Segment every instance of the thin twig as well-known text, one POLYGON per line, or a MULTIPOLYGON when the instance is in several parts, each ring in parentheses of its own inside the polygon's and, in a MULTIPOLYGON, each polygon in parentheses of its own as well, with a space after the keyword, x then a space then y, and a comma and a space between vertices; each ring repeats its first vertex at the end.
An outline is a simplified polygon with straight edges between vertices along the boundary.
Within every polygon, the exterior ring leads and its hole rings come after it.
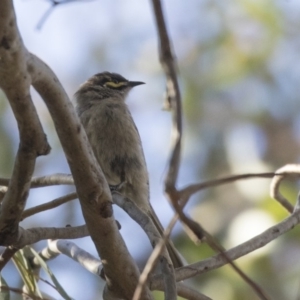
POLYGON ((266 300, 270 300, 271 299, 259 284, 257 283, 253 280, 243 271, 228 257, 226 253, 226 249, 221 245, 207 232, 202 228, 201 229, 201 233, 205 232, 205 236, 207 244, 214 250, 224 256, 224 257, 238 275, 250 286, 260 299, 266 300))
MULTIPOLYGON (((58 185, 74 185, 74 181, 72 175, 68 174, 59 173, 40 177, 34 177, 31 179, 30 188, 36 188, 49 186, 58 185)), ((10 182, 10 178, 0 178, 0 186, 8 186, 10 182)))
POLYGON ((24 211, 21 217, 21 220, 23 220, 28 217, 41 212, 52 209, 77 198, 77 194, 78 193, 74 192, 58 198, 57 198, 49 202, 30 208, 24 211))
POLYGON ((250 179, 257 178, 272 178, 276 175, 278 175, 278 172, 268 172, 264 173, 250 173, 233 175, 220 178, 206 181, 194 184, 189 185, 186 187, 179 190, 180 197, 189 197, 195 193, 207 188, 217 186, 234 182, 240 180, 250 179))
MULTIPOLYGON (((129 216, 139 224, 147 235, 150 241, 152 246, 156 247, 155 246, 161 243, 161 237, 158 230, 154 225, 153 222, 149 216, 141 210, 139 208, 131 199, 125 198, 115 191, 113 194, 113 202, 119 206, 127 212, 129 216)), ((165 247, 162 247, 161 250, 162 255, 160 258, 161 269, 164 275, 164 280, 166 283, 166 295, 168 295, 168 299, 172 299, 176 298, 176 284, 173 267, 168 253, 165 247)), ((149 274, 148 272, 145 277, 141 275, 139 278, 139 282, 134 293, 133 300, 137 300, 140 297, 145 285, 145 282, 149 274)), ((147 268, 152 270, 156 264, 159 255, 157 255, 155 260, 153 260, 149 263, 147 263, 147 268)), ((166 244, 163 242, 163 246, 166 244)))
POLYGON ((59 0, 61 1, 53 0, 48 1, 51 2, 51 5, 46 11, 41 18, 36 27, 37 30, 40 30, 50 15, 58 5, 65 4, 67 4, 71 2, 87 2, 92 0, 59 0))
POLYGON ((277 176, 274 177, 271 183, 270 188, 270 196, 274 199, 278 201, 289 213, 293 213, 294 207, 280 192, 280 184, 285 178, 290 177, 295 177, 299 178, 300 174, 300 165, 294 164, 288 164, 281 168, 276 171, 277 176))
POLYGON ((165 247, 165 244, 169 237, 172 230, 176 223, 178 219, 178 214, 176 214, 172 219, 170 223, 166 229, 165 230, 162 238, 156 246, 149 257, 145 266, 140 276, 138 285, 136 288, 133 300, 136 300, 140 298, 140 295, 143 289, 146 284, 150 274, 154 268, 156 262, 158 258, 161 254, 165 247))
POLYGON ((57 185, 74 185, 74 181, 72 175, 70 174, 57 173, 51 175, 39 177, 33 177, 31 181, 31 188, 43 187, 57 185))
POLYGON ((39 227, 28 229, 24 229, 21 227, 19 227, 19 236, 18 240, 14 246, 18 248, 22 248, 27 245, 35 243, 42 240, 51 239, 75 239, 85 237, 90 235, 86 225, 80 225, 82 226, 69 227, 71 226, 58 228, 59 227, 39 227))
MULTIPOLYGON (((179 170, 181 149, 182 125, 182 119, 181 100, 180 91, 177 79, 176 70, 176 66, 173 54, 171 48, 169 36, 167 30, 160 0, 152 0, 152 4, 155 18, 158 35, 159 45, 159 55, 161 64, 166 76, 167 81, 166 85, 167 89, 167 97, 172 114, 172 138, 171 155, 165 180, 165 190, 171 200, 173 205, 177 205, 176 200, 172 195, 177 190, 175 188, 179 170)), ((174 299, 169 295, 165 294, 166 299, 174 299)), ((161 250, 163 247, 164 243, 162 242, 161 250)), ((151 264, 149 260, 147 264, 151 264)), ((138 300, 139 297, 135 298, 138 300)))
POLYGON ((172 263, 168 263, 170 262, 165 258, 167 257, 162 257, 160 260, 161 267, 161 271, 163 275, 165 290, 164 289, 165 295, 165 299, 168 300, 177 299, 177 291, 175 277, 174 269, 172 263))
MULTIPOLYGON (((264 246, 290 230, 300 223, 300 209, 299 209, 285 219, 279 223, 269 228, 260 234, 249 240, 237 246, 230 249, 225 252, 226 256, 232 261, 237 259, 250 253, 264 246)), ((176 270, 176 281, 182 281, 210 271, 221 267, 229 263, 221 253, 214 256, 196 263, 177 269, 176 270)), ((157 279, 158 281, 162 280, 161 275, 153 275, 150 280, 150 286, 151 290, 155 290, 157 287, 157 279)))
POLYGON ((49 298, 42 297, 42 298, 39 297, 25 292, 21 289, 16 288, 7 286, 1 286, 1 289, 14 292, 15 293, 29 297, 25 299, 40 300, 49 300, 49 298))
POLYGON ((176 72, 177 67, 176 66, 174 56, 171 49, 171 44, 167 30, 160 0, 152 0, 152 4, 154 12, 159 40, 159 50, 160 60, 167 79, 167 97, 172 114, 172 145, 171 156, 165 181, 165 186, 167 193, 172 192, 176 184, 180 163, 181 144, 182 132, 182 120, 181 97, 176 72))

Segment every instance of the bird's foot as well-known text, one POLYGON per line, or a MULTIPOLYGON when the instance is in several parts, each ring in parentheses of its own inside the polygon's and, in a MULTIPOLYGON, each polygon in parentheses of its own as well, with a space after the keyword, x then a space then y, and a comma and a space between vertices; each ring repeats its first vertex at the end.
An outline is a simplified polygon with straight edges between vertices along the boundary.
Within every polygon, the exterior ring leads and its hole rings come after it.
POLYGON ((109 185, 110 191, 113 192, 117 192, 121 190, 124 185, 125 185, 126 181, 125 181, 123 182, 122 182, 116 185, 109 185))

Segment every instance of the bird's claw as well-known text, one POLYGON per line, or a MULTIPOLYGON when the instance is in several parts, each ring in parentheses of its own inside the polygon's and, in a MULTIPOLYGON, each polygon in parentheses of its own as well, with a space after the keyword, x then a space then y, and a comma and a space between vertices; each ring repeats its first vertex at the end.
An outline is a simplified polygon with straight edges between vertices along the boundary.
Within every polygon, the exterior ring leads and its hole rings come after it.
POLYGON ((113 192, 117 192, 121 190, 124 185, 125 185, 126 181, 125 181, 123 182, 122 182, 116 185, 109 185, 110 191, 113 192))

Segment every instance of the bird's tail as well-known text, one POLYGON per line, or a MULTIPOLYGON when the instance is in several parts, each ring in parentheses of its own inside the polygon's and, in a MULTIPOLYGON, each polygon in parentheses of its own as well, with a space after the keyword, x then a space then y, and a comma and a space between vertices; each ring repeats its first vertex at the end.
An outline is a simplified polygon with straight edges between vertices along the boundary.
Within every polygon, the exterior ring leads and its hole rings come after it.
MULTIPOLYGON (((178 268, 184 266, 183 260, 182 259, 179 253, 176 249, 172 241, 168 240, 166 244, 166 247, 170 257, 173 264, 174 268, 178 268)), ((164 230, 164 229, 157 216, 152 207, 151 206, 150 216, 155 226, 159 232, 162 237, 164 230)))

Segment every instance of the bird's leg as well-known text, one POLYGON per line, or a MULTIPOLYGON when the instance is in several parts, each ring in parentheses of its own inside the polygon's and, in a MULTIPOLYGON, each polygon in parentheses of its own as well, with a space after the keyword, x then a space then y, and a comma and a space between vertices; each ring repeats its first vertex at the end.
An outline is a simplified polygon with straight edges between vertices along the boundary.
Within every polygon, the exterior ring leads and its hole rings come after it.
MULTIPOLYGON (((122 182, 116 185, 109 185, 110 190, 112 194, 115 192, 119 192, 126 182, 125 180, 124 182, 122 182)), ((116 223, 119 230, 121 229, 121 225, 116 219, 116 223)))

